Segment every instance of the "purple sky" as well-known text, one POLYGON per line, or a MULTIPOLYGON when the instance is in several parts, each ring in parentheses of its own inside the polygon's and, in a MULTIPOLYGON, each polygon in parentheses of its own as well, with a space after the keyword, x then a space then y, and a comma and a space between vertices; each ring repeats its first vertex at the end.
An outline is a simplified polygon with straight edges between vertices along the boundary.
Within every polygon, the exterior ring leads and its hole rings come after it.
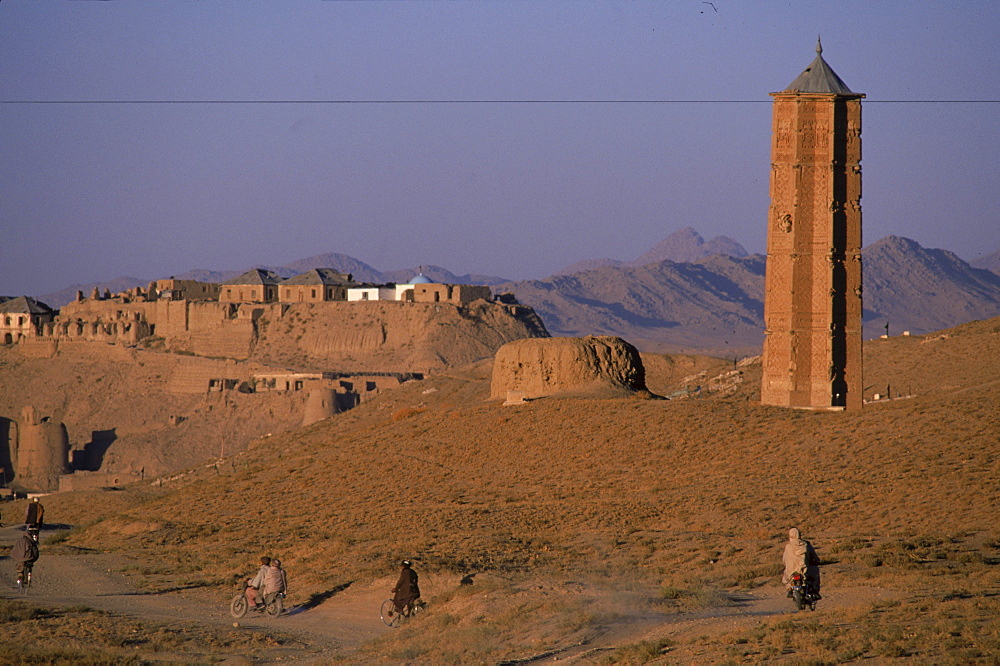
POLYGON ((864 101, 864 231, 866 244, 893 233, 972 259, 1000 248, 1000 46, 1000 10, 993 2, 744 1, 476 1, 172 0, 168 2, 3 0, 0 11, 0 295, 41 294, 69 285, 129 275, 148 280, 197 268, 234 269, 284 263, 322 252, 346 252, 384 271, 427 264, 518 279, 544 277, 577 260, 601 257, 631 260, 675 230, 691 225, 707 238, 728 234, 752 251, 764 251, 771 110, 768 93, 785 88, 813 59, 817 34, 822 34, 825 60, 864 101), (560 103, 397 103, 422 100, 546 100, 560 103), (714 100, 718 103, 578 103, 573 100, 714 100), (109 103, 105 102, 276 101, 266 104, 109 103), (369 104, 294 103, 313 100, 398 102, 369 104), (944 100, 952 103, 889 103, 901 100, 944 100))

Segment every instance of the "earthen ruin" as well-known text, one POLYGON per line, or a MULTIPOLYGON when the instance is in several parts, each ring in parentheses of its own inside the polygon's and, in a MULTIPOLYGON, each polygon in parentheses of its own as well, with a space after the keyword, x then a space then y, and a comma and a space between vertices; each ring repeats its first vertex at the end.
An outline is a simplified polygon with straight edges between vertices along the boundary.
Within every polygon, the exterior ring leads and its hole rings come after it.
POLYGON ((543 338, 518 340, 506 344, 496 352, 490 392, 491 399, 507 399, 509 394, 517 397, 518 401, 562 394, 626 394, 646 390, 644 368, 638 350, 622 338, 606 336, 590 336, 582 338, 543 338))
POLYGON ((28 299, 4 299, 9 334, 2 348, 13 366, 35 363, 49 373, 49 384, 29 372, 8 372, 11 386, 0 387, 0 455, 5 484, 33 492, 118 485, 243 450, 257 437, 321 420, 352 408, 380 392, 435 371, 492 356, 503 343, 522 337, 548 334, 532 309, 515 303, 493 303, 488 286, 436 284, 421 276, 404 285, 357 285, 350 275, 320 268, 264 290, 271 276, 256 270, 224 285, 169 278, 114 294, 97 288, 86 298, 83 293, 57 313, 28 299), (59 440, 57 423, 13 418, 33 402, 66 422, 59 440), (371 298, 351 300, 352 290, 374 288, 371 298))
POLYGON ((40 415, 34 407, 27 406, 22 409, 19 420, 0 419, 5 422, 0 429, 0 470, 4 481, 18 491, 47 492, 59 489, 59 478, 70 471, 69 465, 70 446, 66 427, 61 423, 40 415))

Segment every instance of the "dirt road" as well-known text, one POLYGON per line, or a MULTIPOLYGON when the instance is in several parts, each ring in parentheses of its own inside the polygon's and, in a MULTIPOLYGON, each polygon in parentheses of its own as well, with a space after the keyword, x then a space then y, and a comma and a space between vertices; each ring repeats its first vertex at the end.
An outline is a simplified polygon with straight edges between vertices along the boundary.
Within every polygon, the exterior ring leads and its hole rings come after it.
MULTIPOLYGON (((130 564, 127 558, 117 554, 79 551, 58 545, 45 545, 44 531, 41 558, 36 565, 36 583, 25 598, 29 602, 48 607, 88 607, 115 615, 174 626, 228 628, 239 632, 274 631, 292 638, 264 654, 254 653, 254 659, 312 661, 336 654, 342 655, 390 630, 379 620, 378 609, 394 580, 387 578, 367 584, 354 584, 312 607, 291 606, 281 618, 270 618, 252 613, 237 621, 228 614, 229 597, 212 590, 182 587, 151 594, 139 591, 124 573, 130 564)), ((592 663, 620 645, 667 638, 682 646, 700 635, 751 628, 763 618, 794 612, 782 589, 776 586, 763 588, 735 599, 735 605, 670 616, 639 617, 623 615, 620 622, 607 624, 597 637, 586 643, 527 657, 512 663, 592 663)), ((0 528, 0 571, 3 575, 0 596, 13 597, 13 565, 8 556, 11 545, 22 533, 20 525, 0 528)), ((822 604, 831 608, 843 607, 877 599, 885 593, 876 589, 827 590, 822 604)), ((421 578, 426 597, 455 582, 431 575, 421 578)), ((671 658, 682 661, 698 659, 690 646, 676 649, 671 658)))
MULTIPOLYGON (((281 618, 270 618, 252 613, 237 621, 229 615, 230 597, 196 588, 180 588, 153 594, 140 592, 122 572, 130 565, 127 558, 112 553, 80 552, 57 545, 51 546, 43 544, 47 533, 43 532, 40 558, 35 567, 34 581, 29 593, 21 598, 41 606, 56 607, 84 606, 118 615, 139 618, 159 623, 230 627, 240 630, 263 629, 292 635, 303 652, 313 653, 349 649, 390 630, 379 620, 378 609, 391 584, 387 579, 368 586, 354 586, 338 593, 335 601, 328 600, 310 609, 291 606, 281 618)), ((0 596, 13 597, 17 594, 14 584, 14 566, 9 557, 10 546, 22 533, 22 526, 8 526, 0 529, 0 570, 2 577, 0 596)))

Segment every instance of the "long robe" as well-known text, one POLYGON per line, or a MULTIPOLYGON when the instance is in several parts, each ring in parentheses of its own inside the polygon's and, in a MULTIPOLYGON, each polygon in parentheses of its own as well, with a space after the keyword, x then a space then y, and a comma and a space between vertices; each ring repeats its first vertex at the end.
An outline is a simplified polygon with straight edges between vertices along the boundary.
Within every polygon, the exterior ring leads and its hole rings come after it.
POLYGON ((421 596, 418 584, 418 575, 411 567, 404 567, 401 572, 400 577, 396 585, 393 589, 394 594, 393 599, 397 611, 401 611, 407 604, 410 604, 421 596))
POLYGON ((11 549, 11 560, 20 565, 27 562, 32 563, 38 559, 39 555, 38 548, 33 539, 27 535, 22 535, 14 544, 11 549))
POLYGON ((819 558, 810 542, 800 538, 797 528, 792 528, 789 532, 789 540, 784 547, 783 558, 784 571, 782 577, 782 581, 786 586, 790 585, 792 574, 797 572, 805 575, 807 580, 815 592, 819 592, 820 587, 819 558))

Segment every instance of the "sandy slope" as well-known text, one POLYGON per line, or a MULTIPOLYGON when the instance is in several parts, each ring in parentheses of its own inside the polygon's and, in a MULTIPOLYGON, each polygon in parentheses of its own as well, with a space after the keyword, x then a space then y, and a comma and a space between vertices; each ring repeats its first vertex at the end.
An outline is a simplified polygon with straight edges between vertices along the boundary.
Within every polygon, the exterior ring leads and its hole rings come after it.
POLYGON ((488 400, 489 366, 476 365, 402 387, 350 412, 284 436, 269 437, 218 466, 198 469, 161 487, 135 487, 123 492, 53 496, 46 501, 54 520, 87 526, 70 535, 64 547, 111 549, 137 562, 128 575, 139 589, 191 588, 174 593, 220 608, 235 577, 246 575, 262 550, 279 555, 293 577, 292 604, 326 601, 288 621, 303 622, 301 645, 286 642, 275 650, 327 650, 356 663, 491 663, 572 657, 591 664, 609 655, 635 663, 656 659, 679 662, 800 660, 829 662, 911 656, 926 662, 985 661, 1000 652, 1000 596, 1000 541, 995 508, 1000 502, 1000 381, 1000 321, 992 319, 924 338, 896 338, 866 346, 866 374, 873 386, 907 386, 911 397, 870 404, 860 413, 809 412, 759 405, 759 371, 750 363, 714 382, 711 365, 663 363, 676 376, 703 387, 698 396, 674 400, 544 399, 508 409, 488 400), (784 532, 794 520, 815 543, 824 561, 824 599, 817 613, 793 614, 776 580, 784 532), (432 607, 424 617, 401 629, 365 638, 400 557, 415 558, 432 607), (307 638, 312 617, 351 628, 313 643, 307 638), (461 577, 473 574, 473 585, 460 585, 461 577))

